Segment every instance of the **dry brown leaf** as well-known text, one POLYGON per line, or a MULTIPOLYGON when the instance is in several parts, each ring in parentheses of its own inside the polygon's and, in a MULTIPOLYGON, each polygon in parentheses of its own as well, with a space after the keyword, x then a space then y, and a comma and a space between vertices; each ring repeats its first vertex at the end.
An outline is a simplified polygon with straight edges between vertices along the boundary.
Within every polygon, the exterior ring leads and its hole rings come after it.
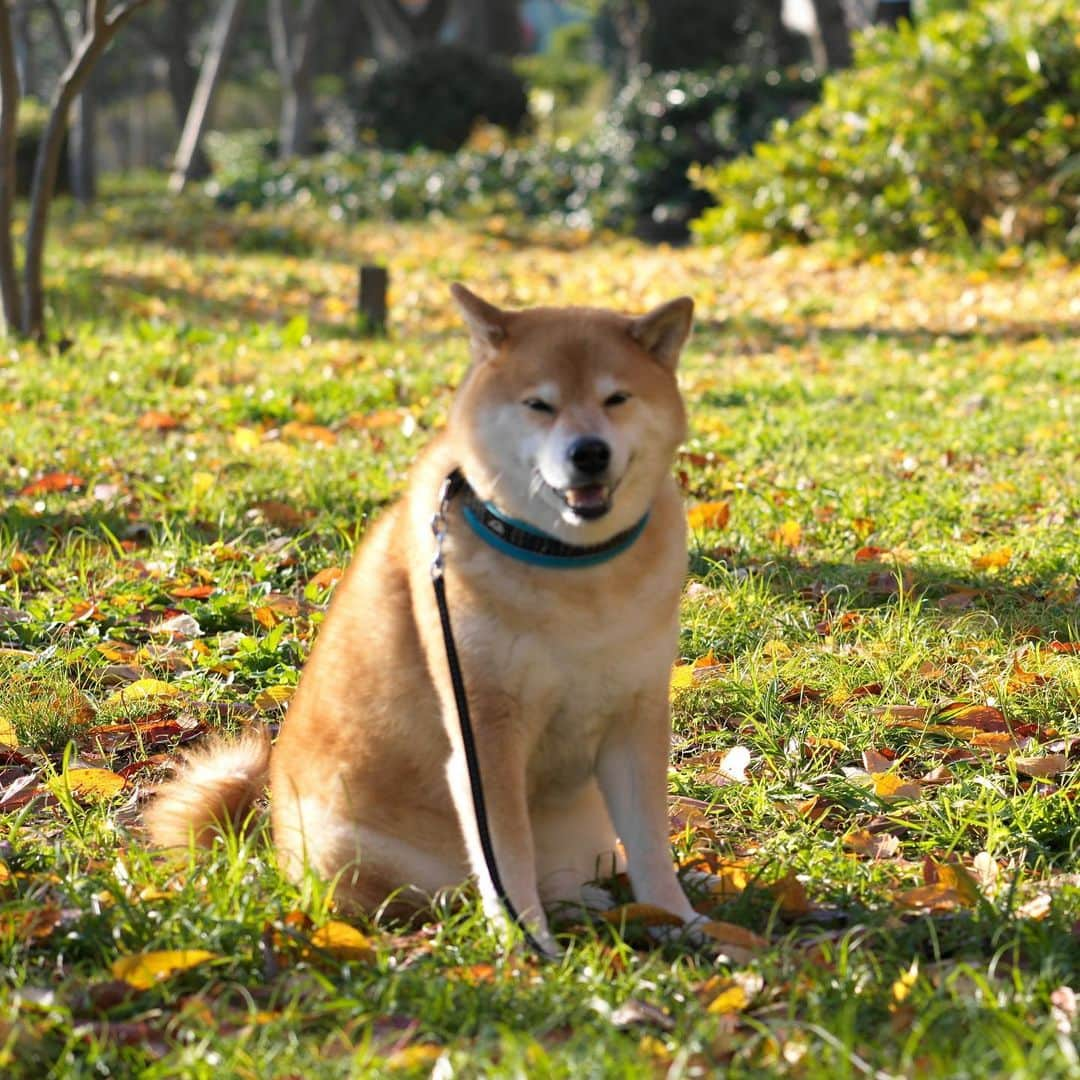
POLYGON ((1064 754, 1056 753, 1042 756, 1030 757, 1017 757, 1012 760, 1017 771, 1036 778, 1046 778, 1056 776, 1065 771, 1070 763, 1064 754))
POLYGON ((844 847, 856 853, 874 860, 894 858, 900 850, 900 838, 891 833, 872 833, 866 829, 860 829, 846 835, 843 840, 844 847))

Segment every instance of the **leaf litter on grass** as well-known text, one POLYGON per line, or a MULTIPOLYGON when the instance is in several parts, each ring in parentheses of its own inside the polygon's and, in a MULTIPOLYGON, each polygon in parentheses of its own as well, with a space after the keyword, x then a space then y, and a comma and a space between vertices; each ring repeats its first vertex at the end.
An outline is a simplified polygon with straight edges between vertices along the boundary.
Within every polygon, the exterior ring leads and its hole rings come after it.
POLYGON ((1030 289, 1012 271, 976 268, 934 256, 859 258, 818 249, 774 253, 648 250, 622 241, 561 250, 451 229, 333 231, 326 258, 247 257, 219 248, 200 253, 97 235, 92 226, 58 250, 57 271, 101 274, 105 301, 126 322, 79 326, 69 353, 0 360, 0 403, 53 402, 3 413, 0 484, 10 506, 0 525, 0 657, 68 705, 43 710, 0 686, 0 807, 15 825, 0 846, 8 964, 18 985, 34 988, 54 969, 104 987, 116 957, 203 950, 217 959, 173 971, 141 992, 162 1014, 142 1053, 126 998, 82 1016, 89 1051, 114 1072, 121 1060, 183 1062, 185 1030, 222 1057, 268 1055, 276 1014, 304 1016, 274 1048, 276 1071, 320 1075, 325 1045, 353 1055, 372 1037, 367 1067, 430 1069, 438 1063, 563 1060, 668 1071, 674 1062, 831 1076, 859 1062, 894 1075, 904 1017, 938 1016, 918 1047, 924 1073, 957 1060, 956 1031, 971 1035, 974 1073, 1010 1058, 1034 1063, 1069 1011, 1051 973, 1074 967, 1080 888, 1067 877, 1078 824, 1072 796, 1080 733, 1076 589, 1074 344, 1064 319, 1079 284, 1075 269, 1044 260, 1030 289), (694 556, 671 695, 677 732, 670 828, 687 880, 713 880, 695 898, 713 928, 714 950, 635 935, 624 881, 620 912, 570 933, 571 960, 507 990, 475 915, 441 912, 428 933, 346 921, 314 885, 288 886, 262 847, 219 848, 208 865, 145 855, 125 816, 185 745, 210 730, 279 720, 332 590, 365 523, 393 498, 422 441, 441 425, 466 356, 442 277, 464 277, 498 302, 556 302, 567 297, 639 310, 682 290, 695 294, 703 320, 682 369, 692 430, 679 462, 694 556), (393 340, 360 343, 342 331, 356 256, 390 255, 401 296, 393 340), (68 777, 97 769, 122 781, 115 798, 55 798, 69 739, 68 777), (987 1003, 995 992, 1030 1036, 1008 1035, 987 1003), (199 985, 222 998, 185 1013, 174 996, 199 985), (252 995, 260 1022, 236 1023, 228 994, 252 995), (628 1016, 623 1029, 598 1018, 596 997, 628 1016), (986 982, 982 999, 960 993, 964 969, 986 982), (276 326, 303 310, 304 332, 276 326), (181 287, 173 310, 154 293, 181 287))

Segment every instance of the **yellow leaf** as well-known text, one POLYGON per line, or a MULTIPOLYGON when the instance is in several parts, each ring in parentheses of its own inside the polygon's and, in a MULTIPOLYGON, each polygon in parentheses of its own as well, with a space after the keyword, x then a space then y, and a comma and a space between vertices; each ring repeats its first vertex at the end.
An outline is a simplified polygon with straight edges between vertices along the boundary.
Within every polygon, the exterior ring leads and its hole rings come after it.
POLYGON ((673 666, 671 673, 670 690, 674 692, 683 690, 693 686, 693 666, 686 664, 677 664, 673 666))
POLYGON ((639 923, 649 926, 672 925, 682 925, 683 921, 679 916, 663 908, 654 905, 639 903, 628 903, 600 913, 599 918, 615 926, 632 923, 639 923))
POLYGON ((728 863, 722 863, 713 871, 708 881, 708 889, 711 896, 728 898, 740 895, 748 886, 750 877, 746 869, 739 865, 728 863))
POLYGON ((805 915, 811 911, 812 907, 804 885, 792 871, 769 886, 769 891, 779 900, 780 910, 786 915, 796 917, 805 915))
POLYGON ((105 704, 109 705, 124 704, 139 700, 156 697, 175 697, 181 693, 180 688, 174 684, 151 678, 138 680, 116 691, 107 698, 105 704))
POLYGON ((232 433, 230 440, 232 448, 239 453, 251 453, 258 450, 262 443, 262 434, 259 430, 248 427, 237 427, 232 433))
POLYGON ((123 790, 126 785, 125 778, 110 770, 97 768, 75 768, 49 780, 47 786, 54 792, 70 791, 72 795, 92 799, 103 799, 111 797, 123 790))
POLYGON ((892 997, 897 1004, 906 1000, 918 979, 919 971, 918 959, 915 958, 907 971, 902 973, 892 986, 892 997))
POLYGON ((218 958, 216 954, 204 949, 154 951, 120 957, 110 966, 113 977, 139 989, 147 989, 179 972, 218 958))
POLYGON ((730 505, 726 502, 706 502, 694 506, 688 509, 687 514, 688 527, 692 530, 702 530, 707 529, 722 530, 728 525, 730 518, 730 505))
POLYGON ((281 428, 282 437, 299 441, 312 442, 327 446, 336 444, 338 438, 336 433, 331 429, 323 425, 313 424, 296 421, 290 421, 281 428))
POLYGON ((915 781, 907 781, 894 773, 872 773, 873 786, 875 793, 882 799, 919 799, 922 795, 921 785, 915 781))
POLYGON ((958 863, 937 864, 936 869, 939 884, 955 891, 965 906, 975 906, 981 900, 982 894, 977 881, 967 869, 958 863))
POLYGON ((374 955, 369 938, 354 927, 344 922, 333 920, 320 927, 310 936, 311 945, 340 959, 369 961, 373 959, 374 955))
POLYGON ((972 558, 972 566, 976 569, 999 569, 1005 567, 1012 560, 1013 553, 1011 548, 1006 547, 972 558))
POLYGON ((770 946, 768 940, 738 925, 718 920, 710 920, 695 925, 695 931, 704 935, 726 947, 732 947, 754 953, 762 951, 770 946))
POLYGON ((707 1006, 707 1012, 714 1015, 730 1014, 744 1011, 749 1004, 749 998, 744 987, 732 979, 725 979, 722 986, 707 1006))
POLYGON ((263 690, 255 697, 255 705, 261 712, 270 712, 281 707, 289 702, 295 691, 295 687, 283 685, 277 685, 263 690))
POLYGON ((773 542, 781 546, 794 549, 799 546, 802 541, 802 529, 800 524, 793 520, 787 520, 771 533, 773 542))
POLYGON ((432 1065, 442 1056, 443 1051, 441 1047, 430 1044, 419 1044, 402 1048, 395 1051, 387 1058, 385 1064, 387 1068, 394 1070, 416 1070, 432 1065))
POLYGON ((15 728, 11 720, 0 715, 0 745, 15 747, 18 746, 18 736, 15 728))
POLYGON ((784 659, 792 656, 792 650, 784 641, 777 639, 772 639, 763 644, 762 651, 763 656, 773 659, 784 659))
POLYGON ((191 477, 191 487, 192 497, 196 500, 200 500, 206 496, 214 488, 217 483, 217 477, 213 473, 206 471, 195 471, 191 477))

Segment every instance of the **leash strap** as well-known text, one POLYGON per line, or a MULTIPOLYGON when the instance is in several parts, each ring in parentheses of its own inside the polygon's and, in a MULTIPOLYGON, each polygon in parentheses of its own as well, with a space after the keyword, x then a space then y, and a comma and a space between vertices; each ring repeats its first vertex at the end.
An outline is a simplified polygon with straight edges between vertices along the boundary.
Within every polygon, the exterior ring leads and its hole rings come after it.
POLYGON ((482 854, 490 881, 498 899, 510 920, 521 930, 529 947, 543 958, 546 954, 519 915, 507 893, 498 870, 489 824, 476 745, 460 661, 455 643, 447 600, 442 547, 447 529, 447 513, 451 499, 461 490, 465 482, 461 472, 456 470, 444 482, 440 496, 439 510, 432 519, 432 527, 436 540, 436 552, 430 569, 455 701, 482 854))

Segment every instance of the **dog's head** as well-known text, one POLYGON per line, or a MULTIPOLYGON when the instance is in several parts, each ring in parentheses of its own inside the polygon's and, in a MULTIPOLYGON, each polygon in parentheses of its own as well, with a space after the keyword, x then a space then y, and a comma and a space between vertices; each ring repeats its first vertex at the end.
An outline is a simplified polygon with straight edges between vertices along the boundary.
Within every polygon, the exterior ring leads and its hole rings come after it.
POLYGON ((693 302, 684 296, 637 317, 587 308, 541 308, 511 312, 494 307, 459 284, 451 289, 471 333, 473 364, 454 402, 449 431, 467 476, 480 496, 494 502, 503 512, 574 542, 594 543, 631 526, 647 511, 686 433, 686 418, 675 375, 679 355, 691 329, 693 302))

